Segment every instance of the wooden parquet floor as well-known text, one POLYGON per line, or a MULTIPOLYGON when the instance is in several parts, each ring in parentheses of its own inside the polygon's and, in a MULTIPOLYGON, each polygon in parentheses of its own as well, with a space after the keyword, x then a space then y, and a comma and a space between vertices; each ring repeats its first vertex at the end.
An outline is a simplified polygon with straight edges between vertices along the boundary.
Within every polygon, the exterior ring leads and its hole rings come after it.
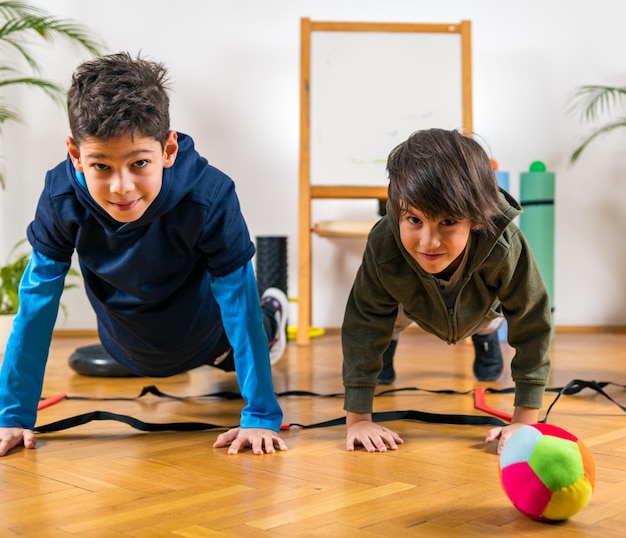
MULTIPOLYGON (((459 426, 400 421, 387 424, 401 434, 405 442, 398 450, 372 454, 346 451, 344 426, 284 431, 289 451, 255 457, 249 451, 229 456, 224 449, 211 448, 217 432, 141 433, 124 424, 109 421, 93 422, 61 433, 40 435, 36 450, 16 449, 0 460, 0 536, 65 537, 260 537, 359 536, 482 537, 486 535, 572 537, 619 537, 626 533, 626 413, 595 392, 587 391, 561 398, 550 413, 549 421, 578 435, 591 450, 597 467, 596 489, 589 505, 565 523, 545 524, 526 519, 510 503, 499 486, 495 447, 483 443, 487 426, 459 426)), ((66 365, 71 351, 94 340, 54 337, 43 396, 136 397, 144 386, 152 385, 169 394, 191 396, 238 388, 233 375, 203 367, 168 379, 103 379, 77 376, 66 365)), ((471 374, 473 347, 466 342, 452 347, 418 331, 404 334, 397 351, 397 388, 472 390, 476 385, 471 374)), ((40 412, 38 425, 96 409, 128 414, 150 422, 199 421, 229 426, 237 423, 241 400, 197 399, 178 401, 148 396, 135 401, 64 400, 40 412)), ((550 387, 562 386, 573 379, 626 383, 626 333, 558 333, 553 344, 553 371, 550 387)), ((274 369, 275 391, 300 390, 329 394, 342 392, 339 335, 330 334, 314 339, 308 348, 289 343, 287 353, 274 369)), ((429 412, 474 414, 472 395, 433 394, 421 391, 403 391, 375 398, 376 411, 415 409, 429 412)), ((341 397, 282 396, 285 422, 307 424, 343 416, 341 397)), ((512 394, 491 394, 487 401, 493 408, 511 411, 512 394)), ((605 391, 626 405, 626 390, 612 385, 605 391)), ((484 386, 510 387, 508 370, 499 381, 484 386)), ((546 394, 546 408, 555 394, 546 394)))

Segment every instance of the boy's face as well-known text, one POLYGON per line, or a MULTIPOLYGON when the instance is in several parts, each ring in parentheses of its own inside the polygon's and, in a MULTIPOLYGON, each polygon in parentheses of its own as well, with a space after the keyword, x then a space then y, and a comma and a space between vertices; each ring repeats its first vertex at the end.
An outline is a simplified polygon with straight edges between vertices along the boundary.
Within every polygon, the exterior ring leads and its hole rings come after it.
POLYGON ((442 272, 461 255, 467 244, 471 229, 471 224, 469 220, 455 220, 451 218, 439 218, 435 220, 429 220, 416 208, 409 206, 406 213, 401 215, 399 224, 400 236, 403 246, 422 268, 428 273, 435 274, 442 272))
POLYGON ((84 174, 88 190, 95 201, 116 221, 125 223, 135 221, 141 217, 160 192, 162 181, 163 169, 173 165, 178 151, 177 136, 175 131, 169 132, 164 149, 155 138, 137 135, 132 139, 129 133, 106 141, 92 137, 85 139, 78 148, 71 137, 66 138, 67 148, 75 168, 84 174))

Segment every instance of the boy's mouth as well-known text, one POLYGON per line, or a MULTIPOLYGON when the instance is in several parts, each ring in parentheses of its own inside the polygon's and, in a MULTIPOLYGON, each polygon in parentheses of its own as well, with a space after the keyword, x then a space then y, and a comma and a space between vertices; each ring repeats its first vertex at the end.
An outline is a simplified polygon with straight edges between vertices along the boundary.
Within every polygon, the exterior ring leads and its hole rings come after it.
POLYGON ((120 202, 111 202, 111 206, 112 204, 117 210, 124 211, 128 211, 132 209, 137 205, 138 201, 139 200, 130 200, 132 201, 120 202))
POLYGON ((420 255, 429 261, 434 261, 440 259, 444 254, 427 253, 422 252, 420 255))

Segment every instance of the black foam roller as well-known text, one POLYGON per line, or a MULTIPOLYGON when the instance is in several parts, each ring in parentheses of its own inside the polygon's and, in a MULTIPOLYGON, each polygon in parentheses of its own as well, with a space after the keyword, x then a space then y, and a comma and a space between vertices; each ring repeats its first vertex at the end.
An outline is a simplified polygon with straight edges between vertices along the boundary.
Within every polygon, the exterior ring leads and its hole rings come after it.
POLYGON ((256 268, 257 288, 260 296, 267 288, 274 287, 280 289, 287 295, 287 237, 283 236, 256 236, 256 268))

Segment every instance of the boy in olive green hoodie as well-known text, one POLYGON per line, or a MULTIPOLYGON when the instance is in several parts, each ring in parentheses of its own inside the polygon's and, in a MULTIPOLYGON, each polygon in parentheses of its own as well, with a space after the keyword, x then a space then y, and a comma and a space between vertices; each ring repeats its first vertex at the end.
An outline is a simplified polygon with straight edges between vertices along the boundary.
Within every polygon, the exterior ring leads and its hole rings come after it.
POLYGON ((412 322, 452 345, 471 335, 475 349, 474 374, 480 381, 497 379, 503 370, 497 330, 506 318, 508 325, 508 339, 515 352, 510 366, 516 389, 512 424, 488 431, 486 442, 498 441, 498 452, 514 431, 523 424, 536 423, 550 369, 551 314, 548 293, 527 241, 513 220, 521 211, 519 204, 505 192, 498 189, 488 156, 476 141, 455 131, 431 129, 416 132, 391 152, 387 165, 390 180, 387 213, 370 233, 363 259, 348 300, 342 328, 343 368, 348 451, 360 444, 369 452, 395 449, 402 440, 396 433, 372 421, 373 396, 385 358, 386 373, 393 372, 392 359, 398 334, 412 322))

